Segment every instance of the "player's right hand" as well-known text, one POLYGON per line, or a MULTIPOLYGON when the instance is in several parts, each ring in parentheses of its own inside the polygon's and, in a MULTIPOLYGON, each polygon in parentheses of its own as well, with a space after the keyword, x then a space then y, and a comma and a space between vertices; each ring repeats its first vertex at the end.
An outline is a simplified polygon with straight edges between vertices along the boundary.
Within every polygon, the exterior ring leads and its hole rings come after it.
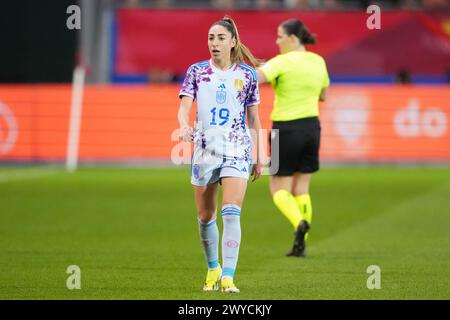
POLYGON ((262 174, 263 173, 264 165, 262 163, 258 162, 254 164, 251 171, 251 176, 253 177, 252 182, 256 181, 262 174))
POLYGON ((180 140, 182 140, 186 142, 192 142, 193 140, 193 128, 186 126, 180 128, 180 140))

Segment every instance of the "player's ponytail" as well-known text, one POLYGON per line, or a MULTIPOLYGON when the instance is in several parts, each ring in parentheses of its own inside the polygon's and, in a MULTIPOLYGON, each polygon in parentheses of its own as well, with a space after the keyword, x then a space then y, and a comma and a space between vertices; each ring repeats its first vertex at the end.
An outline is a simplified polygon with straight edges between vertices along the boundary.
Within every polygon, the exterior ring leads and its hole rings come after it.
POLYGON ((256 67, 262 64, 263 61, 254 57, 250 50, 240 41, 240 39, 236 24, 231 17, 227 16, 213 24, 214 25, 220 25, 226 28, 236 40, 236 45, 231 50, 231 59, 232 63, 240 64, 246 62, 251 64, 256 67))
POLYGON ((299 39, 302 44, 315 44, 316 40, 315 35, 311 34, 308 29, 304 24, 304 23, 297 19, 290 19, 285 21, 281 24, 281 26, 287 35, 294 35, 299 39))

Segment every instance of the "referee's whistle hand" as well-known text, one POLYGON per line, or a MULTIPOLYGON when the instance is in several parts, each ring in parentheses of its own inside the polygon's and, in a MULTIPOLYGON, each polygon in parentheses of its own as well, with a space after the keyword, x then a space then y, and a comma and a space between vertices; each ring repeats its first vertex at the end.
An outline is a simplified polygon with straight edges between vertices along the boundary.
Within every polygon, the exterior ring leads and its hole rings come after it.
POLYGON ((259 163, 255 163, 252 168, 252 172, 251 174, 253 177, 252 182, 253 182, 259 178, 262 174, 263 170, 263 165, 259 163))

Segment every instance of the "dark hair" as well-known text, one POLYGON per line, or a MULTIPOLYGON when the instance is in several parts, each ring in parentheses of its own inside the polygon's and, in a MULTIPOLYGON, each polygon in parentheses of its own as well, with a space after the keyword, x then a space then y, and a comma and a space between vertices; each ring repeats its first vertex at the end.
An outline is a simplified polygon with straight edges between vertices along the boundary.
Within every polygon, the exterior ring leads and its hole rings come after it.
POLYGON ((231 49, 231 61, 234 63, 241 64, 246 60, 254 66, 258 66, 262 64, 262 60, 255 58, 248 48, 243 44, 240 40, 239 34, 235 22, 229 16, 225 16, 224 18, 214 23, 212 26, 219 25, 224 27, 231 33, 232 37, 236 39, 236 46, 231 49))
POLYGON ((315 35, 310 33, 306 26, 300 20, 296 19, 291 19, 284 21, 281 25, 287 35, 294 35, 299 39, 302 44, 315 44, 316 40, 315 35))

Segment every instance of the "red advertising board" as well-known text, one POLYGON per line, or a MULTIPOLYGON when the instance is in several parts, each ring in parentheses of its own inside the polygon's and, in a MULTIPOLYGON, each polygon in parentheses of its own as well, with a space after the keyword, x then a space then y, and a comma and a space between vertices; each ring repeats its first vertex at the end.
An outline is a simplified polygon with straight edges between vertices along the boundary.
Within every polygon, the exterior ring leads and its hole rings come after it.
MULTIPOLYGON (((450 87, 390 86, 381 87, 367 86, 331 86, 327 101, 320 104, 322 129, 321 160, 336 162, 375 162, 384 161, 407 162, 450 162, 450 87)), ((172 150, 179 142, 172 136, 177 128, 178 94, 179 87, 175 85, 162 86, 86 86, 84 95, 80 136, 79 155, 82 161, 96 160, 111 161, 149 160, 161 159, 170 162, 172 150)), ((68 129, 71 100, 71 87, 63 85, 34 85, 30 86, 0 86, 0 161, 64 161, 67 151, 68 129)), ((273 93, 271 86, 262 86, 260 112, 264 128, 270 129, 269 115, 272 107, 273 93)))

